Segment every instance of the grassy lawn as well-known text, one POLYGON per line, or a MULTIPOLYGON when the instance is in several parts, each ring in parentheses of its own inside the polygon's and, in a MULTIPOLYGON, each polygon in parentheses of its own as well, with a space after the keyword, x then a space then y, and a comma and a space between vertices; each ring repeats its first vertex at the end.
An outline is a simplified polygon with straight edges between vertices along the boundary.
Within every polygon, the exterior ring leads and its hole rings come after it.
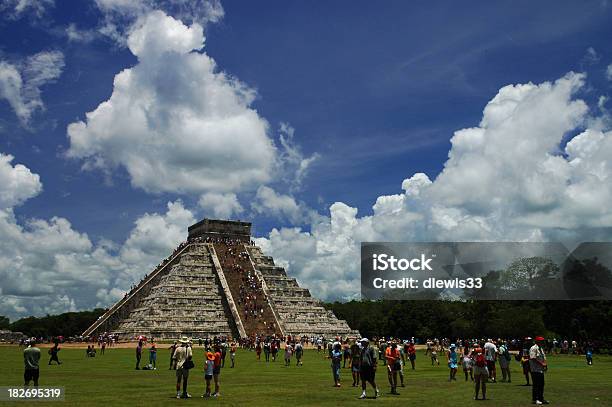
MULTIPOLYGON (((457 382, 447 382, 448 370, 444 364, 433 368, 421 350, 418 354, 416 371, 405 369, 406 388, 399 388, 401 396, 388 395, 390 389, 383 369, 379 369, 376 379, 382 394, 379 399, 357 400, 361 390, 353 387, 349 369, 342 369, 342 388, 334 388, 329 361, 314 350, 306 350, 303 367, 284 367, 282 361, 271 363, 256 361, 254 352, 240 351, 237 355, 237 367, 231 370, 228 363, 221 373, 221 397, 217 399, 200 399, 204 387, 202 370, 203 362, 203 349, 194 346, 196 368, 191 371, 189 391, 194 398, 187 400, 175 400, 175 373, 168 370, 169 351, 161 348, 158 355, 158 371, 134 370, 134 349, 107 349, 106 355, 87 359, 83 349, 64 349, 60 352, 61 366, 49 366, 45 348, 42 356, 40 386, 65 386, 67 401, 54 404, 75 406, 118 405, 145 406, 195 404, 238 406, 308 406, 369 405, 468 406, 485 404, 492 406, 531 406, 531 388, 521 386, 524 381, 518 362, 512 361, 513 383, 488 384, 488 401, 472 401, 473 385, 463 381, 463 372, 459 370, 457 382)), ((593 366, 587 366, 583 357, 563 356, 549 358, 550 369, 546 377, 545 396, 553 406, 612 406, 612 357, 596 356, 593 366)), ((22 352, 18 347, 0 346, 0 358, 3 362, 0 371, 0 386, 21 385, 23 372, 22 352)), ((5 403, 1 405, 28 405, 26 402, 5 403)), ((40 405, 50 403, 35 402, 40 405)), ((369 387, 368 395, 373 394, 369 387)))

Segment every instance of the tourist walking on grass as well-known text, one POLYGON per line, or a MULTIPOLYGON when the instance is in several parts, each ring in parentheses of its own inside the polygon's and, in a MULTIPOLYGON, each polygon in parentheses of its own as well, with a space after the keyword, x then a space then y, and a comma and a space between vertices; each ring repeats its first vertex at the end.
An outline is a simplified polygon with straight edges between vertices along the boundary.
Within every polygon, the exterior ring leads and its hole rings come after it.
POLYGON ((291 363, 291 358, 293 354, 293 348, 291 344, 290 343, 286 343, 285 348, 284 359, 286 368, 287 367, 289 367, 291 363))
POLYGON ((529 353, 529 349, 532 343, 532 337, 526 337, 523 342, 523 345, 521 350, 517 356, 517 360, 521 363, 523 373, 527 383, 523 386, 530 386, 530 368, 529 353))
POLYGON ((464 347, 464 352, 462 358, 462 365, 465 377, 465 381, 468 381, 468 372, 469 374, 469 378, 473 381, 474 381, 473 372, 473 362, 474 362, 471 356, 471 352, 468 345, 464 347))
POLYGON ((475 391, 474 400, 479 400, 479 394, 481 388, 482 390, 482 400, 486 400, 486 384, 489 376, 489 372, 487 366, 486 359, 484 354, 484 350, 476 344, 477 347, 472 352, 474 363, 474 368, 473 366, 474 373, 475 391))
POLYGON ((369 382, 375 391, 374 399, 379 396, 379 390, 376 385, 375 381, 375 377, 377 366, 377 356, 373 348, 371 347, 367 338, 362 338, 360 342, 361 346, 361 368, 360 368, 362 387, 362 393, 360 399, 366 399, 366 386, 369 382))
POLYGON ((214 367, 214 362, 215 358, 213 353, 209 351, 206 353, 205 368, 204 370, 206 386, 205 393, 201 396, 207 398, 211 396, 211 380, 213 379, 214 367))
POLYGON ((155 343, 151 343, 151 345, 149 349, 149 363, 153 368, 153 370, 156 370, 156 362, 157 352, 156 345, 155 343))
POLYGON ((545 339, 541 336, 537 336, 533 345, 529 351, 529 358, 532 381, 532 403, 539 405, 544 404, 549 404, 549 402, 544 399, 544 375, 547 370, 547 362, 545 353, 543 347, 545 339))
POLYGON ((411 364, 412 371, 413 370, 415 370, 416 350, 416 349, 413 342, 411 341, 410 341, 407 348, 407 356, 411 364))
POLYGON ((507 345, 503 340, 499 346, 498 353, 498 357, 501 373, 502 371, 502 382, 506 382, 511 383, 511 377, 510 366, 511 356, 507 345))
POLYGON ((191 398, 187 390, 189 373, 189 369, 193 366, 192 358, 193 356, 191 347, 189 345, 189 339, 185 337, 180 339, 180 346, 177 347, 174 352, 174 357, 176 364, 176 398, 191 398), (181 391, 181 381, 182 383, 182 394, 181 391))
POLYGON ((143 341, 141 340, 139 340, 136 349, 136 365, 135 369, 138 370, 140 370, 140 364, 142 355, 143 341))
POLYGON ((28 342, 27 348, 23 351, 24 361, 24 386, 29 386, 31 380, 33 382, 34 386, 38 388, 39 382, 39 363, 41 355, 40 349, 35 346, 35 342, 33 339, 28 342))
POLYGON ((60 350, 61 350, 59 346, 59 342, 56 340, 53 347, 49 349, 50 361, 49 359, 48 365, 51 365, 51 362, 54 361, 59 365, 61 365, 61 363, 58 358, 58 354, 60 350))
POLYGON ((352 387, 358 387, 360 382, 360 378, 361 356, 361 352, 358 344, 354 342, 351 348, 351 369, 353 381, 352 387))
POLYGON ((438 354, 438 350, 439 346, 438 344, 434 344, 430 350, 431 363, 433 367, 435 365, 439 366, 438 354))
POLYGON ((589 365, 589 366, 593 364, 593 347, 591 343, 588 343, 586 348, 585 351, 585 356, 587 365, 589 365))
POLYGON ((397 391, 397 379, 398 373, 401 369, 401 355, 396 343, 393 342, 385 348, 385 355, 388 377, 389 382, 391 387, 391 394, 396 395, 400 395, 397 391))
POLYGON ((216 397, 220 396, 220 385, 219 378, 221 370, 222 364, 222 355, 220 347, 215 345, 214 361, 213 376, 215 387, 213 394, 212 392, 212 397, 216 397))
POLYGON ((296 362, 296 366, 302 366, 303 350, 303 346, 301 342, 297 342, 295 345, 295 352, 296 362))
POLYGON ((350 369, 351 357, 351 351, 348 341, 344 341, 343 346, 343 368, 347 368, 346 367, 347 360, 349 363, 349 367, 350 369))
POLYGON ((255 348, 257 360, 259 361, 262 350, 261 342, 259 341, 257 341, 255 348))
POLYGON ((273 339, 271 343, 271 349, 272 361, 275 362, 277 353, 278 351, 278 346, 277 341, 273 339))
POLYGON ((265 357, 265 361, 268 362, 270 361, 271 345, 269 341, 266 341, 263 348, 265 357))
POLYGON ((456 344, 451 344, 446 356, 447 356, 447 362, 449 369, 449 381, 456 381, 456 375, 458 368, 458 355, 456 351, 456 344))
POLYGON ((236 349, 237 347, 235 342, 232 342, 230 346, 230 352, 231 368, 233 368, 235 367, 235 363, 236 349))
POLYGON ((488 339, 484 346, 485 357, 490 378, 492 383, 496 383, 496 367, 497 353, 498 351, 496 346, 493 342, 492 339, 488 339))
POLYGON ((342 356, 342 351, 340 343, 336 343, 334 347, 332 348, 330 358, 331 356, 331 366, 334 382, 335 387, 341 387, 340 380, 340 372, 342 356))
POLYGON ((178 346, 176 341, 169 347, 170 353, 170 361, 169 370, 173 370, 172 369, 176 370, 176 361, 174 358, 174 353, 178 346))

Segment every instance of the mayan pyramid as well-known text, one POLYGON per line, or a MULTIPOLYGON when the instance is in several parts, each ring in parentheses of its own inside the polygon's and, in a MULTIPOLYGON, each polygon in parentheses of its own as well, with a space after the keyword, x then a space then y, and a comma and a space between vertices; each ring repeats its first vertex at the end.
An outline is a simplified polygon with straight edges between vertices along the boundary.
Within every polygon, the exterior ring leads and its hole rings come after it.
POLYGON ((195 338, 222 336, 241 338, 275 334, 283 336, 356 336, 358 332, 350 329, 346 321, 340 320, 330 311, 325 309, 320 301, 311 296, 309 290, 302 287, 257 246, 251 240, 251 223, 242 222, 204 219, 188 228, 188 240, 176 248, 173 254, 166 259, 85 331, 82 336, 95 336, 102 333, 116 333, 123 339, 130 339, 140 335, 152 336, 158 339, 174 339, 184 336, 195 338))

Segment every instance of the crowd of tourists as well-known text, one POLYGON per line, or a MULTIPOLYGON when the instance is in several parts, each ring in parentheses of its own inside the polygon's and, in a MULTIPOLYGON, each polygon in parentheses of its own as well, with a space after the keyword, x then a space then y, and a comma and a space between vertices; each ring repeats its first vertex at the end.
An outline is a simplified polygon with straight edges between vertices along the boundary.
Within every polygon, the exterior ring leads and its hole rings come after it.
MULTIPOLYGON (((230 356, 230 368, 237 367, 236 356, 238 347, 255 352, 256 360, 269 362, 282 361, 284 367, 303 366, 304 350, 309 344, 330 361, 334 387, 342 387, 342 370, 348 368, 353 387, 361 388, 360 399, 380 397, 381 388, 376 380, 377 373, 382 369, 392 396, 399 395, 399 388, 405 386, 404 368, 417 369, 417 341, 413 338, 402 340, 395 338, 335 338, 296 336, 256 335, 239 341, 223 336, 193 340, 183 337, 169 346, 170 356, 168 369, 176 371, 176 398, 190 398, 188 387, 190 372, 195 366, 195 352, 192 348, 196 346, 204 351, 203 365, 197 367, 204 372, 202 397, 220 397, 220 370, 225 367, 226 357, 230 356), (373 392, 369 398, 367 392, 369 386, 373 392)), ((546 346, 549 341, 540 336, 517 339, 431 339, 425 340, 423 356, 437 368, 444 361, 448 370, 447 381, 457 382, 458 371, 462 370, 462 381, 474 383, 474 400, 486 400, 490 393, 489 383, 513 383, 510 366, 514 361, 519 363, 525 381, 523 385, 531 387, 531 401, 535 405, 549 404, 545 397, 545 376, 548 369, 547 354, 557 352, 555 345, 546 346)), ((24 352, 24 384, 38 386, 41 351, 36 346, 36 337, 26 340, 24 352)), ((157 344, 141 336, 136 346, 136 369, 140 370, 142 354, 148 349, 149 363, 142 370, 157 370, 157 344)), ((581 344, 569 342, 569 346, 565 350, 561 340, 558 352, 567 354, 584 352, 588 366, 593 363, 593 346, 588 342, 581 344)), ((60 344, 57 338, 48 352, 50 357, 48 364, 62 364, 59 358, 60 344)), ((101 335, 97 341, 101 354, 112 335, 101 335)), ((88 344, 85 357, 96 357, 97 351, 94 344, 88 344)))

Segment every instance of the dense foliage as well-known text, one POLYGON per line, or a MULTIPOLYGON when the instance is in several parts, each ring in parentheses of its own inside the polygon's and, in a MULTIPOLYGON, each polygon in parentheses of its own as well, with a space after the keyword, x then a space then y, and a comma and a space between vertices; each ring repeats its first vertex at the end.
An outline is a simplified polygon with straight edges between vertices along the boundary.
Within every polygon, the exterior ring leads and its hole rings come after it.
POLYGON ((389 336, 405 338, 414 336, 418 338, 437 337, 513 337, 520 338, 526 336, 544 335, 578 340, 589 339, 608 340, 612 339, 612 302, 606 301, 479 301, 461 302, 439 301, 350 301, 352 302, 326 304, 339 318, 347 320, 350 326, 366 336, 389 336))
MULTIPOLYGON (((91 311, 71 312, 55 315, 49 315, 42 317, 29 317, 20 319, 10 324, 9 329, 16 332, 21 332, 28 336, 43 337, 66 336, 64 337, 78 336, 86 329, 101 315, 106 311, 103 309, 95 309, 91 311)), ((1 322, 3 317, 0 317, 1 322)))

